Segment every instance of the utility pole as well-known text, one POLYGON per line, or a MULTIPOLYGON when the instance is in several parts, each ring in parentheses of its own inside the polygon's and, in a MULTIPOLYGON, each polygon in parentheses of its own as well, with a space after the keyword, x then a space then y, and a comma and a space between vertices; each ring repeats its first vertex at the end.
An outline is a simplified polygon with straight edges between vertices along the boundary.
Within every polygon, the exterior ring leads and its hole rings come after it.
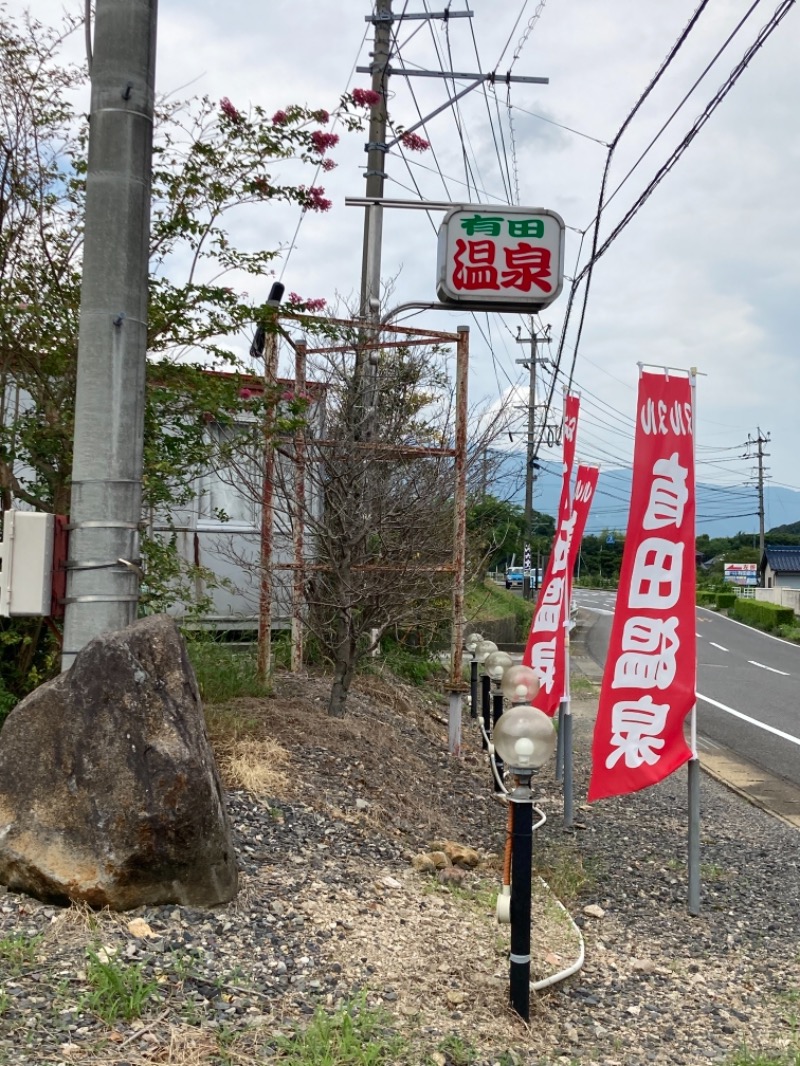
POLYGON ((763 446, 771 440, 769 432, 763 437, 759 426, 757 432, 757 437, 753 438, 748 434, 747 444, 748 452, 746 457, 751 458, 750 447, 756 447, 757 471, 758 512, 759 520, 759 548, 760 558, 764 556, 765 544, 765 517, 764 494, 765 471, 763 460, 771 454, 764 452, 763 446))
MULTIPOLYGON (((371 87, 379 99, 371 106, 367 152, 366 197, 383 199, 385 178, 385 159, 387 151, 387 104, 391 39, 393 21, 392 0, 376 0, 375 13, 368 19, 374 23, 374 41, 371 67, 372 80, 371 87)), ((377 322, 380 317, 380 290, 383 206, 379 202, 365 208, 360 307, 361 319, 377 322)))
MULTIPOLYGON (((530 344, 530 357, 515 361, 528 369, 529 373, 527 409, 528 413, 526 459, 524 522, 526 544, 531 544, 533 527, 533 500, 535 473, 536 447, 536 382, 537 348, 539 339, 548 340, 550 331, 549 324, 541 338, 537 335, 532 315, 530 317, 530 337, 516 336, 517 344, 530 344)), ((538 559, 534 566, 535 581, 531 582, 530 572, 523 575, 523 599, 530 600, 538 588, 538 559)))
POLYGON ((139 544, 144 414, 152 145, 156 46, 157 0, 97 0, 91 78, 90 124, 78 354, 68 573, 62 665, 67 670, 80 650, 97 635, 123 628, 136 618, 139 595, 139 544))

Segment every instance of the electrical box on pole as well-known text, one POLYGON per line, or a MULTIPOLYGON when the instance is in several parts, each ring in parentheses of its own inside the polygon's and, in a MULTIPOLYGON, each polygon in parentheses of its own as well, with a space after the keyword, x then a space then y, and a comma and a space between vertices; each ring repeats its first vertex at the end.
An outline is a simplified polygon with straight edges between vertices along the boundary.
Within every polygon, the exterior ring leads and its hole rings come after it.
POLYGON ((54 547, 55 515, 45 513, 9 510, 4 513, 2 538, 0 542, 0 617, 28 616, 48 616, 51 612, 51 601, 54 547))

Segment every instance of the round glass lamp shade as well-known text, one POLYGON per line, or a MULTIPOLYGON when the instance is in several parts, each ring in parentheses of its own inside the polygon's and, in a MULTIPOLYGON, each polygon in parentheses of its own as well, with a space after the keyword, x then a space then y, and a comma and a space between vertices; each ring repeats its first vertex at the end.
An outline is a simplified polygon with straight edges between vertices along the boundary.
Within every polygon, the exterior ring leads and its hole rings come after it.
POLYGON ((498 651, 497 646, 493 641, 487 640, 482 640, 476 647, 473 653, 479 663, 484 663, 489 654, 498 651))
POLYGON ((541 682, 538 674, 531 668, 521 665, 511 666, 504 674, 501 686, 503 694, 512 704, 530 704, 535 698, 539 691, 541 682))
POLYGON ((465 649, 472 655, 473 655, 478 644, 483 641, 483 637, 481 634, 473 632, 465 639, 465 649))
POLYGON ((495 750, 506 765, 513 770, 522 771, 531 771, 539 768, 552 756, 556 741, 556 733, 552 719, 543 712, 531 706, 516 706, 507 711, 500 717, 495 725, 492 738, 495 750))
POLYGON ((498 650, 490 653, 486 658, 484 664, 484 669, 491 679, 495 681, 500 681, 504 675, 505 671, 513 665, 513 661, 510 655, 504 652, 498 650))

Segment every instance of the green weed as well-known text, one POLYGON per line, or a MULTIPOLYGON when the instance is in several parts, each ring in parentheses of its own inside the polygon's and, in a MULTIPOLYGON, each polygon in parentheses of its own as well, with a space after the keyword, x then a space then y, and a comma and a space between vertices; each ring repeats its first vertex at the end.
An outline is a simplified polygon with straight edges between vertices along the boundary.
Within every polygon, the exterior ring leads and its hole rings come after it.
POLYGON ((404 1040, 389 1028, 390 1016, 382 1010, 367 1008, 364 994, 329 1016, 319 1007, 308 1027, 290 1037, 277 1038, 278 1061, 285 1066, 393 1066, 405 1049, 404 1040))
POLYGON ((583 889, 590 887, 596 879, 576 849, 569 844, 548 844, 544 849, 537 849, 534 853, 534 872, 545 880, 556 897, 566 904, 574 902, 583 889))
POLYGON ((449 1035, 439 1043, 438 1050, 447 1057, 449 1066, 471 1066, 476 1060, 476 1053, 474 1047, 456 1035, 449 1035))
POLYGON ((727 1061, 727 1066, 800 1066, 800 1048, 781 1052, 752 1052, 746 1048, 743 1048, 727 1061))
POLYGON ((27 936, 20 934, 12 934, 0 940, 0 959, 4 962, 9 973, 17 973, 25 967, 30 965, 35 961, 37 949, 42 940, 42 935, 27 936))
POLYGON ((82 998, 81 1007, 94 1013, 109 1025, 121 1018, 128 1021, 140 1017, 157 987, 156 981, 145 979, 141 964, 125 964, 113 959, 104 962, 92 949, 87 949, 86 977, 92 990, 82 998))
POLYGON ((239 697, 260 697, 270 695, 270 684, 265 684, 259 679, 257 671, 257 652, 254 646, 243 647, 212 639, 204 635, 190 638, 187 643, 189 654, 197 679, 203 701, 207 704, 224 703, 239 697))

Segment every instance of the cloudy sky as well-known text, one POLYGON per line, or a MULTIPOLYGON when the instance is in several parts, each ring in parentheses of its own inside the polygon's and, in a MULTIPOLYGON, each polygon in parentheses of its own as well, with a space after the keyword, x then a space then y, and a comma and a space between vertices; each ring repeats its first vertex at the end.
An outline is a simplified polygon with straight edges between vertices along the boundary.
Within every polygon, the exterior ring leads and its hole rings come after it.
MULTIPOLYGON (((771 434, 767 464, 773 483, 800 489, 798 399, 800 395, 800 200, 797 195, 800 154, 800 14, 791 7, 686 151, 596 265, 573 377, 584 403, 577 454, 608 469, 631 461, 637 361, 698 370, 698 478, 716 485, 745 485, 755 464, 742 458, 748 435, 771 434)), ((568 279, 586 263, 607 147, 696 10, 699 0, 505 0, 441 0, 394 0, 395 13, 472 9, 474 17, 396 25, 397 64, 415 68, 549 77, 549 84, 478 89, 425 125, 432 150, 422 154, 393 151, 387 159, 387 197, 519 204, 554 208, 568 225, 565 267, 568 279)), ((369 0, 160 1, 157 84, 161 93, 225 95, 240 109, 256 103, 275 110, 294 102, 333 109, 344 90, 370 84, 354 67, 370 63, 369 0)), ((710 0, 657 87, 618 142, 611 168, 600 232, 601 243, 637 200, 776 13, 777 0, 710 0)), ((345 134, 333 155, 339 167, 319 178, 333 202, 331 211, 302 218, 295 213, 271 208, 238 221, 239 235, 257 245, 287 249, 279 267, 288 288, 308 297, 353 300, 359 290, 363 213, 343 199, 364 194, 364 134, 345 134)), ((521 317, 430 312, 414 316, 415 324, 437 329, 471 328, 471 398, 492 401, 528 377, 515 362, 524 352, 514 341, 521 317)), ((394 279, 391 303, 434 300, 438 213, 387 211, 384 223, 383 277, 394 279)), ((406 128, 447 100, 446 81, 397 76, 391 78, 390 118, 406 128)), ((551 324, 553 358, 564 326, 569 281, 562 295, 536 324, 551 324)), ((82 10, 83 0, 36 0, 37 16, 52 19, 61 9, 82 10)), ((574 315, 564 335, 561 371, 570 373, 579 317, 574 315)), ((755 489, 732 499, 742 512, 742 528, 754 528, 755 489)), ((800 519, 783 509, 767 515, 767 526, 800 519)), ((519 412, 514 441, 522 446, 524 412, 519 412)), ((556 451, 543 448, 542 460, 556 461, 556 451)))

